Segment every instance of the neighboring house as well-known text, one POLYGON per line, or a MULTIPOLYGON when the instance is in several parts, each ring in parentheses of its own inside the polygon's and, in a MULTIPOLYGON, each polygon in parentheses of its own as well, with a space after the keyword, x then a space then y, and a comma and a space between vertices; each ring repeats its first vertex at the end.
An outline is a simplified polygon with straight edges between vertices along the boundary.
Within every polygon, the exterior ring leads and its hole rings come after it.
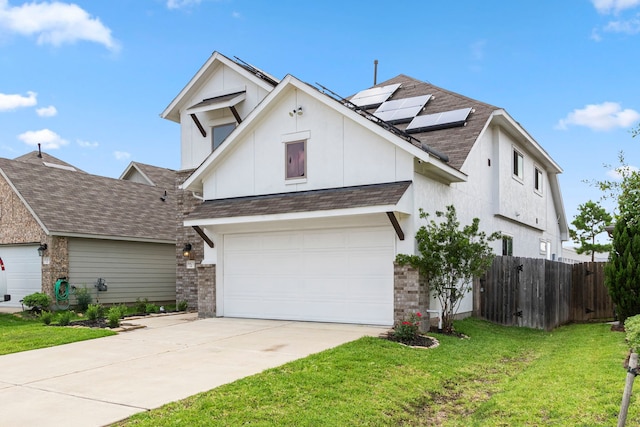
POLYGON ((105 304, 134 302, 138 297, 157 302, 175 302, 175 171, 137 163, 130 164, 120 180, 88 174, 50 155, 36 151, 14 159, 0 159, 0 254, 6 278, 5 292, 12 296, 10 301, 0 303, 0 306, 21 307, 20 301, 25 295, 41 291, 53 296, 55 283, 59 277, 68 277, 72 286, 89 288, 94 299, 105 304), (95 285, 100 277, 106 281, 107 291, 99 293, 95 285))
MULTIPOLYGON (((178 299, 187 299, 204 316, 246 317, 391 325, 413 310, 437 309, 414 269, 393 265, 397 253, 416 253, 415 233, 424 222, 419 217, 420 207, 431 214, 453 203, 463 224, 479 216, 483 231, 500 231, 504 237, 493 245, 497 254, 553 259, 561 256, 562 243, 569 235, 557 177, 562 170, 540 145, 504 110, 403 75, 356 94, 348 102, 325 89, 321 91, 289 75, 280 81, 253 67, 215 52, 160 116, 180 124, 182 157, 179 178, 185 191, 177 197, 185 227, 178 229, 177 247, 188 243, 193 249, 178 263, 177 282, 178 299)), ((471 312, 471 296, 462 303, 461 312, 471 312)))
MULTIPOLYGON (((565 263, 572 264, 588 262, 591 262, 591 253, 586 253, 578 254, 575 247, 564 245, 563 248, 563 253, 562 257, 560 261, 565 263)), ((594 262, 607 262, 609 257, 609 253, 596 252, 594 258, 594 262)))

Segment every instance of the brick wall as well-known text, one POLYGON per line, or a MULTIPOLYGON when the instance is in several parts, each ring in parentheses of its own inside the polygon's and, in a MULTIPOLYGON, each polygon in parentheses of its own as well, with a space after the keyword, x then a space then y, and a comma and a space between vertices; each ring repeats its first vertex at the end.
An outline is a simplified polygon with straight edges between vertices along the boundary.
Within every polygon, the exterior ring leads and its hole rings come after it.
POLYGON ((190 259, 195 260, 197 266, 203 258, 204 254, 204 243, 201 237, 194 231, 192 227, 184 227, 183 222, 185 218, 202 201, 192 196, 192 191, 184 191, 177 189, 191 174, 194 170, 177 171, 176 194, 177 203, 176 216, 176 295, 177 301, 187 300, 189 309, 194 309, 199 310, 198 283, 199 268, 186 269, 187 259, 183 255, 183 248, 186 243, 190 243, 192 247, 190 259))
POLYGON ((54 289, 55 283, 60 277, 69 277, 69 263, 68 238, 64 237, 54 236, 47 240, 48 249, 43 256, 49 259, 49 264, 42 264, 42 290, 51 296, 55 303, 54 289))
POLYGON ((208 318, 216 316, 215 280, 216 266, 214 265, 200 265, 197 267, 198 275, 198 316, 201 318, 208 318))
POLYGON ((0 231, 0 244, 44 243, 46 238, 45 233, 30 212, 8 184, 4 178, 0 176, 0 231))
POLYGON ((394 262, 394 322, 397 323, 407 318, 410 313, 421 312, 423 315, 423 321, 421 327, 423 331, 428 330, 429 326, 429 320, 426 310, 429 309, 429 294, 426 279, 420 275, 418 270, 408 265, 400 265, 394 262))

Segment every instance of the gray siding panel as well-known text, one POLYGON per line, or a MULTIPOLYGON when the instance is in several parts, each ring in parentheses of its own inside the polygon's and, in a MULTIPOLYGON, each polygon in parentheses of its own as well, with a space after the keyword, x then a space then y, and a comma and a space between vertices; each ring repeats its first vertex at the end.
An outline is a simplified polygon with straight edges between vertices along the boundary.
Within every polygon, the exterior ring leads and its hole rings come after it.
POLYGON ((97 293, 94 286, 98 278, 105 278, 109 290, 97 294, 101 304, 131 303, 138 299, 147 298, 150 302, 175 301, 176 297, 175 248, 173 244, 164 244, 71 238, 69 242, 69 280, 72 285, 79 287, 85 286, 90 289, 95 301, 97 293))

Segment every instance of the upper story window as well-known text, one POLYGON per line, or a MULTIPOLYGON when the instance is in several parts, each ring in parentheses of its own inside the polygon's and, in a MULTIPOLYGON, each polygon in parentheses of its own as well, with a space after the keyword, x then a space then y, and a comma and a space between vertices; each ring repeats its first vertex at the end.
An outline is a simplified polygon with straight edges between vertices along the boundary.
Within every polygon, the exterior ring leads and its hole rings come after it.
POLYGON ((505 256, 513 256, 513 237, 505 235, 503 235, 502 238, 502 255, 505 256))
POLYGON ((537 167, 535 167, 534 170, 534 190, 539 193, 542 193, 543 183, 543 174, 541 170, 537 167))
POLYGON ((523 180, 524 176, 524 162, 523 155, 515 149, 513 151, 513 176, 519 180, 523 180))
POLYGON ((228 136, 236 127, 235 123, 228 123, 230 124, 225 124, 217 126, 212 127, 211 137, 212 139, 212 151, 216 150, 228 136))
POLYGON ((297 179, 306 177, 306 141, 295 141, 285 143, 286 165, 286 179, 297 179))

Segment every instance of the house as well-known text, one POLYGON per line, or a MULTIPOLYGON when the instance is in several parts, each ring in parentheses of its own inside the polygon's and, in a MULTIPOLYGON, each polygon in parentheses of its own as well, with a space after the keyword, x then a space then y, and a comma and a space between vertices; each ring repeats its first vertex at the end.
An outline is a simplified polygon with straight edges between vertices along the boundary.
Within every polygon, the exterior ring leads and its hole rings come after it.
MULTIPOLYGON (((483 231, 500 231, 504 238, 493 246, 497 254, 553 259, 561 256, 562 244, 569 236, 558 180, 561 168, 526 130, 504 110, 401 74, 344 100, 326 88, 316 88, 288 74, 281 81, 250 65, 215 52, 160 116, 180 124, 182 157, 178 180, 184 193, 178 195, 179 212, 185 226, 178 229, 177 245, 192 249, 177 265, 177 295, 198 307, 201 316, 244 317, 391 325, 413 310, 436 309, 416 271, 393 264, 397 253, 416 253, 414 234, 423 223, 418 214, 420 208, 430 213, 455 204, 462 224, 479 216, 483 231)), ((462 304, 460 313, 472 311, 471 295, 462 304)))
POLYGON ((89 288, 94 300, 104 304, 133 302, 140 297, 155 302, 175 302, 175 207, 175 171, 132 162, 119 180, 88 174, 73 166, 45 153, 35 151, 14 159, 0 159, 0 258, 5 278, 1 294, 10 295, 10 301, 0 302, 0 306, 20 307, 22 297, 35 292, 45 292, 54 297, 55 282, 61 277, 68 277, 70 285, 89 288), (99 291, 96 285, 100 277, 106 281, 106 291, 99 291))

